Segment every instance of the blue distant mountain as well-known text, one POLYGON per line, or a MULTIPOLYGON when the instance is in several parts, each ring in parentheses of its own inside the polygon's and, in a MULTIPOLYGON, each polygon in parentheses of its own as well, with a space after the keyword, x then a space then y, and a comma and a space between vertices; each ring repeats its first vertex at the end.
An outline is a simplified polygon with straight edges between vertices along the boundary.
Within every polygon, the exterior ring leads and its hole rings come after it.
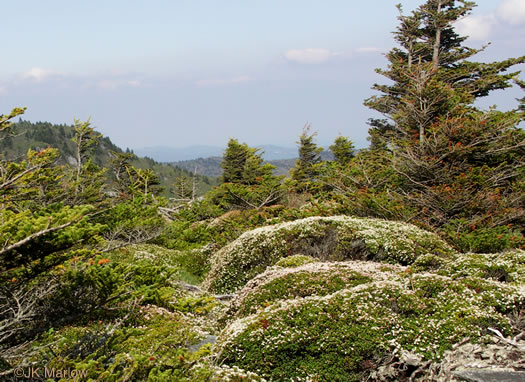
MULTIPOLYGON (((134 149, 134 153, 140 156, 146 156, 160 162, 173 162, 197 159, 199 158, 222 157, 225 147, 197 145, 178 148, 161 146, 149 147, 134 149)), ((263 158, 268 161, 271 160, 288 159, 297 157, 297 147, 284 147, 273 145, 262 145, 255 147, 260 147, 264 151, 263 158)))

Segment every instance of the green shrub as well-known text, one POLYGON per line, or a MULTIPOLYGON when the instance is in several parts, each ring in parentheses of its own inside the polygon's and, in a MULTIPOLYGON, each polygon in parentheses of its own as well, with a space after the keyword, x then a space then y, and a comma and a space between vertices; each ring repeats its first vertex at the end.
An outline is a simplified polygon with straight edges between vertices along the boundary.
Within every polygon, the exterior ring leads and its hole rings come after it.
POLYGON ((37 351, 32 360, 38 364, 45 359, 47 368, 64 369, 72 369, 86 373, 87 377, 80 380, 101 380, 108 381, 141 380, 164 381, 168 380, 191 381, 191 367, 198 359, 209 354, 209 347, 192 354, 187 347, 198 340, 198 335, 180 314, 173 313, 154 306, 148 305, 141 308, 125 322, 94 323, 87 326, 69 326, 57 331, 52 331, 34 344, 37 351))
POLYGON ((179 381, 197 381, 200 376, 194 373, 193 366, 210 355, 210 345, 199 345, 214 322, 218 305, 213 297, 202 294, 193 295, 178 286, 180 274, 179 259, 180 252, 166 249, 153 245, 135 245, 110 252, 105 256, 90 258, 77 258, 55 269, 53 275, 57 290, 46 303, 46 308, 55 315, 47 315, 47 327, 41 327, 40 336, 27 347, 30 358, 13 355, 5 366, 6 369, 30 362, 34 365, 60 369, 73 369, 87 373, 87 377, 79 380, 120 381, 124 380, 179 381))
POLYGON ((210 267, 211 248, 209 246, 201 248, 183 251, 180 252, 176 259, 175 258, 176 263, 180 265, 181 271, 185 271, 186 275, 191 275, 198 282, 202 281, 202 280, 208 272, 210 267))
POLYGON ((455 219, 446 224, 443 229, 447 240, 463 252, 488 253, 492 253, 501 252, 508 249, 518 248, 525 246, 525 238, 518 228, 510 226, 482 227, 478 227, 468 225, 466 219, 455 219))

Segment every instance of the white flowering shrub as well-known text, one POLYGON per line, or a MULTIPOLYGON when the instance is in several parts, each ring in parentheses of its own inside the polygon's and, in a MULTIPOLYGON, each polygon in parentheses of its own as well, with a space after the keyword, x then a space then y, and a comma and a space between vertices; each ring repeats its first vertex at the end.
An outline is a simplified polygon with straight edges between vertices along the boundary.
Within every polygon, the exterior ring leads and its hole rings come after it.
POLYGON ((302 254, 299 254, 287 257, 286 257, 279 260, 275 265, 280 267, 291 268, 300 266, 306 264, 311 263, 319 261, 318 260, 310 256, 300 255, 302 254))
POLYGON ((382 261, 405 265, 411 264, 421 255, 430 253, 440 257, 450 256, 454 251, 436 235, 409 224, 378 219, 341 216, 332 217, 313 217, 259 228, 246 232, 237 239, 214 254, 211 260, 211 269, 204 283, 205 288, 221 293, 227 293, 240 289, 252 278, 283 258, 299 254, 316 258, 325 261, 362 260, 382 261))
MULTIPOLYGON (((516 335, 509 318, 525 306, 525 294, 517 287, 469 276, 458 280, 432 274, 412 274, 409 269, 397 267, 383 270, 376 269, 377 280, 366 282, 323 296, 309 296, 277 301, 251 315, 234 321, 223 330, 215 349, 219 362, 254 372, 268 380, 357 381, 367 380, 371 372, 398 354, 408 352, 423 360, 437 361, 456 344, 466 341, 475 342, 487 334, 489 327, 498 329, 506 336, 516 335)), ((353 272, 366 275, 356 261, 353 272)))
POLYGON ((349 261, 351 262, 315 263, 310 263, 294 268, 283 268, 279 266, 270 267, 264 272, 248 282, 244 288, 239 291, 230 306, 229 316, 238 318, 254 313, 259 309, 263 309, 276 301, 311 296, 322 296, 334 293, 339 290, 374 281, 393 279, 399 278, 399 273, 405 271, 405 267, 369 262, 349 261), (386 272, 387 268, 391 272, 386 272))
POLYGON ((525 285, 525 251, 518 249, 497 253, 484 254, 472 253, 458 254, 451 259, 437 258, 433 255, 428 255, 422 256, 412 265, 415 271, 428 270, 433 271, 441 275, 445 275, 455 278, 471 276, 519 285, 525 285))

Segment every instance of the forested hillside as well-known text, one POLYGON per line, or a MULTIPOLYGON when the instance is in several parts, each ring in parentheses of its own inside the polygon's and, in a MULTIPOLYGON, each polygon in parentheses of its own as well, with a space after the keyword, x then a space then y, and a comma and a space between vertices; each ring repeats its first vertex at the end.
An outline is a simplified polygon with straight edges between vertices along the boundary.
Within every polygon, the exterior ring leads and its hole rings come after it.
MULTIPOLYGON (((197 159, 174 162, 173 165, 184 169, 191 172, 195 171, 199 174, 210 177, 219 177, 222 173, 221 163, 223 158, 219 157, 208 157, 206 158, 199 158, 197 159)), ((275 175, 289 175, 289 171, 293 168, 296 162, 297 158, 293 158, 289 159, 277 159, 264 161, 275 167, 274 172, 275 175)), ((321 155, 323 159, 328 161, 334 159, 333 153, 329 150, 324 150, 321 155)))
POLYGON ((40 379, 92 381, 435 381, 500 381, 525 379, 525 131, 519 127, 525 120, 525 96, 507 111, 478 108, 476 100, 515 85, 525 89, 516 66, 525 63, 525 56, 485 64, 473 60, 482 49, 469 48, 455 29, 456 21, 474 9, 472 1, 428 0, 408 15, 399 7, 399 25, 394 33, 396 46, 386 54, 388 65, 377 72, 385 77, 364 104, 383 118, 370 120, 369 148, 357 151, 350 137, 339 135, 328 149, 334 156, 327 161, 316 141, 314 126, 306 125, 298 139, 298 156, 288 176, 275 174, 275 166, 265 162, 259 150, 232 137, 220 161, 221 175, 216 185, 198 199, 189 173, 173 179, 176 198, 163 197, 157 172, 165 168, 147 159, 133 163, 133 153, 119 151, 86 121, 76 121, 74 127, 12 122, 26 110, 19 107, 0 117, 0 141, 7 149, 0 158, 0 380, 40 379), (31 143, 15 152, 25 138, 19 135, 23 126, 31 143), (48 147, 47 139, 55 142, 56 148, 48 147), (110 154, 97 157, 97 149, 110 154))
MULTIPOLYGON (((50 147, 59 149, 59 156, 58 163, 73 165, 77 162, 76 144, 72 141, 75 135, 75 129, 73 125, 55 125, 48 122, 38 122, 34 123, 20 119, 12 127, 12 133, 0 141, 0 150, 4 155, 4 159, 15 160, 25 157, 29 149, 40 150, 50 147)), ((173 197, 175 193, 174 184, 176 178, 183 177, 189 180, 193 178, 193 170, 189 171, 173 165, 162 164, 147 157, 135 157, 130 160, 132 165, 141 169, 152 169, 157 175, 163 190, 162 194, 169 197, 173 197)), ((100 137, 97 145, 95 146, 92 159, 95 164, 102 167, 109 167, 112 157, 111 152, 120 153, 124 151, 112 143, 109 137, 100 137)), ((209 176, 197 176, 197 194, 201 196, 217 182, 209 176)), ((131 153, 128 148, 126 152, 131 153)))

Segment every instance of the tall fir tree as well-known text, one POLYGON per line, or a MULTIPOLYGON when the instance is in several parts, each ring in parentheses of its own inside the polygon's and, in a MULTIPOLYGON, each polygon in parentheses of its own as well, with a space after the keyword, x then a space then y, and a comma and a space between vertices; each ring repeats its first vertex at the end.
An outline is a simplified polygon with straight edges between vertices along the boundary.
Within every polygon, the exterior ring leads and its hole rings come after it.
POLYGON ((243 173, 245 164, 250 152, 249 147, 245 144, 240 144, 237 140, 232 138, 228 141, 227 147, 223 155, 223 159, 221 163, 221 166, 223 170, 222 177, 222 183, 238 183, 243 181, 243 173))
POLYGON ((300 192, 307 191, 311 189, 319 173, 319 165, 321 162, 321 153, 324 149, 317 146, 314 139, 318 132, 311 133, 311 124, 305 125, 297 143, 299 145, 298 150, 299 159, 296 162, 295 167, 291 169, 290 173, 292 182, 292 188, 300 192))
POLYGON ((334 156, 336 162, 341 165, 347 165, 355 155, 355 148, 352 141, 347 137, 339 136, 334 140, 334 144, 329 147, 334 156))
POLYGON ((387 117, 381 120, 371 120, 370 134, 374 148, 391 152, 389 164, 397 175, 398 182, 391 185, 390 194, 395 194, 418 211, 414 219, 426 225, 447 231, 452 241, 464 250, 497 250, 507 246, 517 246, 523 239, 517 230, 503 227, 523 226, 524 210, 524 197, 517 187, 522 182, 525 153, 524 132, 516 126, 524 119, 519 109, 504 113, 493 109, 486 111, 477 109, 473 103, 477 98, 487 96, 492 91, 512 86, 512 80, 520 73, 507 71, 514 65, 525 62, 525 56, 492 63, 475 63, 468 59, 482 50, 463 47, 465 39, 455 32, 454 23, 469 13, 474 6, 474 2, 447 0, 429 0, 409 16, 400 16, 401 24, 394 36, 400 46, 386 54, 390 63, 387 70, 377 70, 394 83, 387 85, 375 85, 374 89, 382 93, 365 101, 366 105, 387 117), (505 238, 495 244, 492 233, 505 238))
POLYGON ((408 16, 403 15, 400 4, 400 25, 394 35, 399 46, 391 50, 386 56, 389 61, 387 70, 378 69, 377 72, 394 83, 389 85, 374 85, 373 88, 381 93, 366 100, 365 105, 381 113, 385 119, 372 119, 370 135, 376 145, 382 140, 389 145, 396 139, 424 139, 426 129, 440 116, 448 112, 453 104, 471 105, 477 98, 486 96, 493 90, 504 89, 512 86, 511 81, 519 72, 506 72, 514 65, 525 62, 525 56, 489 63, 478 63, 468 59, 485 49, 475 49, 463 46, 466 37, 458 35, 454 29, 454 23, 471 12, 476 3, 468 1, 442 0, 429 0, 408 16), (402 109, 412 109, 412 122, 400 121, 402 109), (450 103, 451 97, 455 97, 456 103, 450 103))
POLYGON ((250 147, 245 143, 241 144, 235 139, 230 139, 224 153, 221 165, 223 170, 222 179, 222 183, 234 183, 250 185, 258 183, 263 176, 272 174, 274 167, 269 164, 265 164, 260 154, 258 153, 259 149, 250 147))
POLYGON ((230 139, 227 147, 224 153, 221 165, 223 169, 222 184, 207 195, 209 201, 220 206, 223 210, 240 209, 258 209, 276 203, 281 199, 282 193, 281 185, 282 177, 273 175, 274 166, 264 162, 257 148, 251 148, 245 143, 241 144, 235 139, 230 139))
POLYGON ((89 119, 85 121, 74 119, 74 129, 75 133, 72 140, 75 144, 75 152, 76 160, 74 180, 73 183, 74 191, 69 202, 71 204, 91 203, 95 204, 104 199, 103 190, 103 186, 105 182, 105 170, 100 168, 92 161, 94 152, 103 134, 98 133, 91 125, 89 119))

